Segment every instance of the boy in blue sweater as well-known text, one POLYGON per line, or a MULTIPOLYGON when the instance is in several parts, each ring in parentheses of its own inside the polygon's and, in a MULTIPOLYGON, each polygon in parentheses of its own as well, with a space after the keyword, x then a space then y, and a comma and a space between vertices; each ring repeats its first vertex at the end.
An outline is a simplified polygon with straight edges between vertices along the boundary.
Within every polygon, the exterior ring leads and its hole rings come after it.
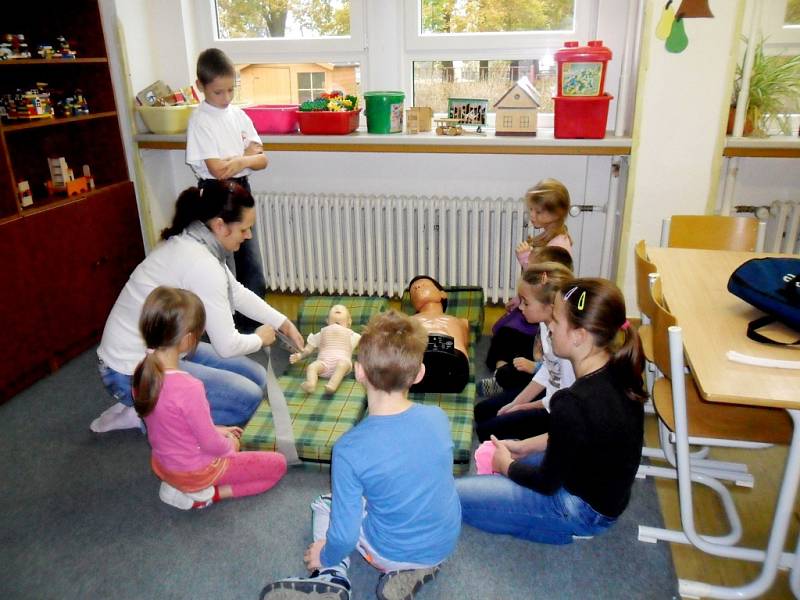
POLYGON ((320 598, 350 600, 350 583, 347 576, 350 555, 354 548, 373 566, 381 572, 376 594, 382 600, 410 599, 421 586, 435 577, 441 563, 454 551, 460 531, 461 512, 452 474, 453 445, 448 418, 440 408, 415 404, 407 398, 408 388, 424 376, 423 355, 427 346, 427 333, 420 325, 405 315, 390 311, 373 316, 361 338, 355 368, 356 379, 367 389, 368 416, 338 440, 333 449, 332 468, 332 495, 319 496, 312 504, 313 542, 305 552, 304 559, 311 576, 302 578, 290 578, 267 585, 262 592, 262 599, 281 600, 320 598))

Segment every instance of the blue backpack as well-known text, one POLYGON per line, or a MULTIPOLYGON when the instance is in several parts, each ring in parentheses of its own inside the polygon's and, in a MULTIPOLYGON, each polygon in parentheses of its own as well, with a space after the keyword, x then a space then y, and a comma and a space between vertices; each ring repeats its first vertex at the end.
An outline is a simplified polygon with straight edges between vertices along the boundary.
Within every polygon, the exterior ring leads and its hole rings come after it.
POLYGON ((778 342, 758 333, 757 330, 775 321, 781 322, 800 333, 800 258, 777 258, 773 257, 752 259, 745 262, 734 271, 729 280, 727 287, 728 291, 764 312, 766 316, 755 320, 749 323, 747 333, 749 338, 759 342, 782 345, 792 345, 799 344, 800 340, 786 343, 778 342))

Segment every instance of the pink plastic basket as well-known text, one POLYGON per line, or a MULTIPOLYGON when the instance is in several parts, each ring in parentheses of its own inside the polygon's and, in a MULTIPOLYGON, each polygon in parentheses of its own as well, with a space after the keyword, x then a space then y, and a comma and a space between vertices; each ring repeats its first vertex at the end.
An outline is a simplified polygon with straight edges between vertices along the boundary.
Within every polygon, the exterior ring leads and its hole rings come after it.
POLYGON ((298 129, 298 120, 296 114, 299 105, 258 105, 244 108, 244 112, 248 115, 253 122, 257 132, 261 134, 284 134, 295 133, 298 129))

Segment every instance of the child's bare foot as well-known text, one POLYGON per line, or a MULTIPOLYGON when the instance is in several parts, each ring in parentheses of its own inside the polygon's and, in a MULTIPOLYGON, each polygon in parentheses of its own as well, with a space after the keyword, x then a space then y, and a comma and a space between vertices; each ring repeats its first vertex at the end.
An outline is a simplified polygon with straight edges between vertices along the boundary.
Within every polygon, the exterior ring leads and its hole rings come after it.
POLYGON ((305 381, 300 385, 301 389, 307 393, 311 393, 315 390, 316 384, 308 381, 305 381))

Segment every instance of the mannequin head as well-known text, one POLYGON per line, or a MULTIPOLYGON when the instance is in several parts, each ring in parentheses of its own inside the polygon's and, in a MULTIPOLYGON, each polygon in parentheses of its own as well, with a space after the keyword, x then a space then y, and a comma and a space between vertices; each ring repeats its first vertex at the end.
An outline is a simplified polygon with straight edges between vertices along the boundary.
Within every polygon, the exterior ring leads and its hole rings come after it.
POLYGON ((328 317, 328 324, 338 324, 347 328, 351 328, 352 324, 352 319, 349 310, 343 304, 336 304, 331 307, 328 317))
POLYGON ((446 311, 447 305, 447 294, 442 286, 434 278, 424 275, 420 275, 412 279, 408 288, 412 305, 417 312, 427 305, 433 303, 441 305, 442 311, 446 311))

